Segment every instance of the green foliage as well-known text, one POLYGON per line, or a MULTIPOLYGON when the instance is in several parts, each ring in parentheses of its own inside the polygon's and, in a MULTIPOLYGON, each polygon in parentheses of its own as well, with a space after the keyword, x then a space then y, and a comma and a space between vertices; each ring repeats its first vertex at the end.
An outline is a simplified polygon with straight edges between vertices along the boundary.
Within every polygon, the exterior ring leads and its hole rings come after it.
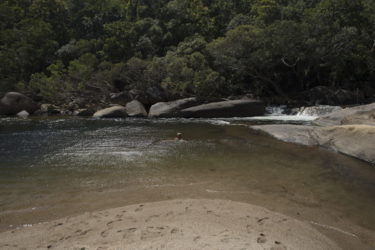
POLYGON ((61 61, 59 61, 55 64, 50 65, 47 69, 48 75, 41 73, 36 73, 32 75, 29 84, 29 88, 33 90, 37 93, 40 93, 44 98, 48 100, 52 100, 59 94, 65 91, 68 91, 67 87, 68 85, 66 81, 64 81, 64 75, 67 71, 61 61))
POLYGON ((375 76, 375 2, 371 0, 167 0, 33 0, 5 0, 0 3, 0 91, 19 89, 38 91, 46 98, 52 99, 64 92, 82 91, 93 86, 112 90, 162 88, 174 98, 194 95, 206 100, 233 94, 239 94, 250 91, 258 95, 285 95, 294 91, 303 91, 319 85, 349 89, 363 89, 374 88, 375 76))

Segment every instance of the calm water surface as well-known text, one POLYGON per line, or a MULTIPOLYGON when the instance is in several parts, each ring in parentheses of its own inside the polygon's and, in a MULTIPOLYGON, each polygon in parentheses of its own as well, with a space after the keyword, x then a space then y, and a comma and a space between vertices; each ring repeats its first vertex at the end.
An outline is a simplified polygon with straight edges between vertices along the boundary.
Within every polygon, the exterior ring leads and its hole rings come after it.
POLYGON ((98 209, 134 203, 179 198, 210 198, 227 199, 255 203, 276 211, 310 220, 340 225, 339 221, 343 219, 371 231, 375 230, 375 167, 364 162, 318 148, 301 146, 283 143, 249 129, 248 125, 255 121, 233 120, 135 120, 51 119, 21 120, 20 119, 0 119, 0 229, 4 230, 15 225, 36 222, 98 209), (171 140, 177 132, 182 132, 186 141, 178 142, 171 140))

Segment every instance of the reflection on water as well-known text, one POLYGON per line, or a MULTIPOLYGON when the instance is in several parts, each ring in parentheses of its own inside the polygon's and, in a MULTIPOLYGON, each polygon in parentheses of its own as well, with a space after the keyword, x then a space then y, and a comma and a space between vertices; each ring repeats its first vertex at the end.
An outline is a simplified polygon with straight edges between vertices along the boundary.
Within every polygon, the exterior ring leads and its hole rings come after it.
POLYGON ((286 213, 294 207, 330 211, 335 216, 347 218, 367 228, 374 229, 375 217, 373 210, 375 206, 375 171, 371 165, 351 158, 316 148, 311 148, 283 143, 250 130, 247 126, 251 121, 236 120, 145 120, 139 119, 125 120, 61 119, 31 120, 1 119, 0 127, 0 220, 1 227, 6 228, 14 221, 9 214, 15 213, 19 214, 31 208, 38 209, 52 213, 63 213, 76 205, 84 212, 83 204, 90 204, 91 208, 101 208, 117 199, 119 206, 123 203, 171 198, 223 198, 243 201, 256 202, 276 210, 284 204, 286 208, 279 208, 286 213), (177 132, 182 132, 186 141, 178 142, 171 140, 177 132), (229 125, 230 123, 247 125, 229 125))

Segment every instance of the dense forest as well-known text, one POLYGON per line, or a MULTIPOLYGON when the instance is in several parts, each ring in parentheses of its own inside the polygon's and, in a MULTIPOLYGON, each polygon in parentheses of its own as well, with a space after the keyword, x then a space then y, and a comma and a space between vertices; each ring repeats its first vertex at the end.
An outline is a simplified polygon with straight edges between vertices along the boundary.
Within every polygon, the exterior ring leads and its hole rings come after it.
POLYGON ((370 98, 374 95, 375 73, 375 0, 128 0, 2 0, 0 4, 0 92, 12 90, 37 94, 47 101, 63 101, 70 95, 86 93, 106 94, 134 90, 144 92, 161 93, 168 100, 181 97, 196 96, 204 100, 247 94, 258 97, 284 101, 299 97, 305 98, 303 93, 338 91, 354 93, 362 98, 370 98))

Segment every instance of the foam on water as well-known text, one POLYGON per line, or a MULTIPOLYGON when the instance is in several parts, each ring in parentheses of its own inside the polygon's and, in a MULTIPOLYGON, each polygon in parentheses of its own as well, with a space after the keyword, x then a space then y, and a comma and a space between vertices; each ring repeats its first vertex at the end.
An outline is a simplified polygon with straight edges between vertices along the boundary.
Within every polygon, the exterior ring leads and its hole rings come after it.
POLYGON ((266 114, 269 115, 278 116, 285 115, 286 113, 287 106, 283 105, 279 106, 270 106, 266 107, 266 114))
POLYGON ((264 116, 245 118, 242 120, 256 121, 254 120, 267 121, 313 121, 322 116, 342 109, 341 107, 337 106, 320 105, 318 106, 304 107, 288 110, 287 106, 284 105, 280 106, 270 106, 266 108, 267 114, 264 116))

